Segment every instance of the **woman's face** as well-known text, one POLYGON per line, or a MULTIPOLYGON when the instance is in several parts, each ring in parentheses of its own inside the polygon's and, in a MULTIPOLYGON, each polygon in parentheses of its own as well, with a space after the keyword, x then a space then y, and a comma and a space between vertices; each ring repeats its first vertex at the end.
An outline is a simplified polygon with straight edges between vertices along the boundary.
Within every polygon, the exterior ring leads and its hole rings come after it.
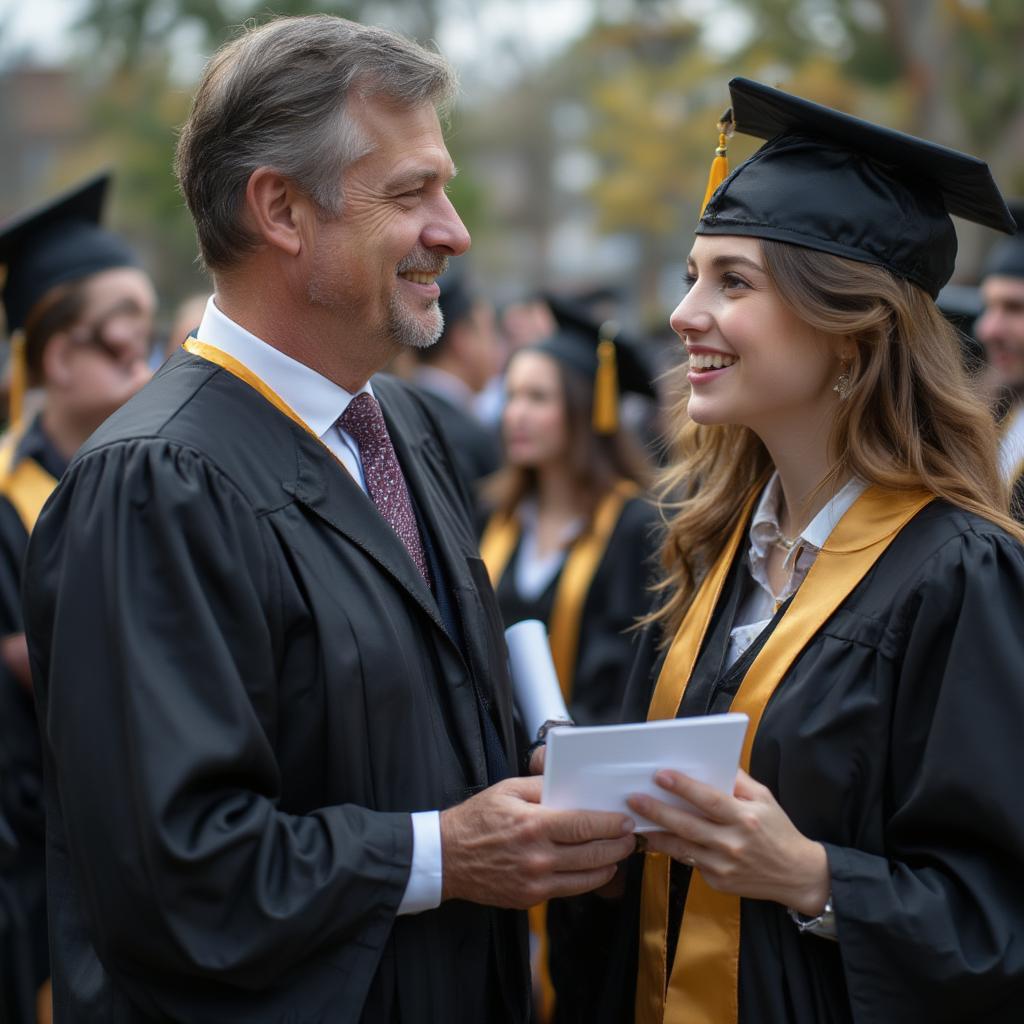
POLYGON ((835 338, 804 323, 778 296, 765 270, 760 243, 751 237, 698 235, 688 261, 689 290, 670 318, 671 326, 685 344, 689 358, 689 416, 700 424, 736 424, 748 427, 762 437, 829 428, 838 399, 832 389, 842 368, 835 338))
POLYGON ((59 382, 62 399, 70 412, 85 424, 99 424, 137 391, 150 377, 148 361, 155 308, 155 294, 147 276, 136 268, 117 268, 98 273, 87 281, 85 287, 85 305, 77 323, 66 331, 63 345, 49 345, 44 355, 48 381, 59 382))
POLYGON ((506 372, 506 399, 502 420, 502 430, 507 462, 516 466, 535 468, 556 463, 563 459, 568 447, 567 417, 559 367, 553 357, 537 351, 522 350, 512 358, 506 372))

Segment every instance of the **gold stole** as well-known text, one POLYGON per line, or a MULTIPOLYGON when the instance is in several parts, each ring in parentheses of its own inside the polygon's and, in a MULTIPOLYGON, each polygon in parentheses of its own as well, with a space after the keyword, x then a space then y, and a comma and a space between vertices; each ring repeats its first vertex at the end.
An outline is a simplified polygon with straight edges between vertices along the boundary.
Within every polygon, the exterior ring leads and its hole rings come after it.
POLYGON ((0 491, 10 502, 16 511, 27 533, 31 534, 44 504, 59 482, 35 460, 27 457, 14 466, 13 461, 17 447, 26 432, 23 428, 7 430, 0 439, 0 491))
POLYGON ((189 337, 182 346, 185 350, 222 368, 247 384, 277 409, 312 436, 317 436, 293 409, 261 379, 247 367, 229 354, 220 349, 202 342, 193 337, 189 337))
MULTIPOLYGON (((650 852, 645 858, 641 903, 640 939, 635 1024, 735 1024, 738 1017, 738 968, 740 933, 740 897, 712 890, 696 870, 691 875, 674 963, 666 986, 668 906, 671 858, 650 852)), ((862 579, 907 522, 934 498, 921 490, 898 492, 871 487, 858 498, 833 530, 783 616, 744 677, 729 710, 748 713, 750 723, 741 754, 741 767, 749 772, 752 746, 764 708, 794 661, 862 579)), ((698 591, 670 647, 655 688, 647 719, 675 718, 714 611, 748 525, 756 492, 749 500, 731 537, 698 591)))
MULTIPOLYGON (((578 650, 582 612, 589 589, 626 501, 639 493, 639 488, 633 481, 622 480, 598 503, 588 529, 571 547, 558 581, 548 630, 553 659, 563 696, 567 704, 571 701, 578 650)), ((480 552, 489 574, 492 584, 496 589, 519 540, 520 529, 515 514, 505 517, 494 516, 488 523, 480 540, 480 552)))

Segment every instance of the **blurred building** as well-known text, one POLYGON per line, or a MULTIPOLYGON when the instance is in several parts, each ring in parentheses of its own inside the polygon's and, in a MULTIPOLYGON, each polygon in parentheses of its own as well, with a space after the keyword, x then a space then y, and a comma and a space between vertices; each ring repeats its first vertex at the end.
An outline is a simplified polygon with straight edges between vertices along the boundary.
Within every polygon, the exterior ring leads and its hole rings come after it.
POLYGON ((37 199, 46 183, 53 179, 61 162, 70 156, 85 134, 86 116, 84 97, 70 73, 64 69, 23 66, 0 71, 0 151, 5 155, 0 164, 0 220, 37 199))

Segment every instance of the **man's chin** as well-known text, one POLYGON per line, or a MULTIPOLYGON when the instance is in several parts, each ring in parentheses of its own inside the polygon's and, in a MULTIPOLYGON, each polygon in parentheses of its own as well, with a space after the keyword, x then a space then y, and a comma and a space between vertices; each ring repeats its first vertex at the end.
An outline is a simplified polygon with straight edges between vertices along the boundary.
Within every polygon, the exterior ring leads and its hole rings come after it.
POLYGON ((428 348, 436 344, 442 335, 444 326, 443 317, 435 300, 431 309, 421 318, 408 315, 392 318, 390 332, 393 340, 401 347, 420 350, 428 348))

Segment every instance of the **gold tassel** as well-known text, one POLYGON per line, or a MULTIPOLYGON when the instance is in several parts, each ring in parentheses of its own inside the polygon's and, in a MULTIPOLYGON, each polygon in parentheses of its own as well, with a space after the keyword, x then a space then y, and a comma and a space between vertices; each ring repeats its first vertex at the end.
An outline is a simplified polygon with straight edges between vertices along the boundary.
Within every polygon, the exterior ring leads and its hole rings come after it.
POLYGON ((13 333, 10 342, 10 369, 8 418, 10 428, 15 429, 20 428, 23 412, 24 400, 27 384, 27 363, 25 335, 23 331, 19 330, 13 333))
POLYGON ((600 328, 601 339, 597 347, 598 367, 595 378, 592 417, 592 428, 598 435, 612 435, 618 430, 618 381, 616 349, 613 339, 618 332, 618 325, 610 321, 600 328))
POLYGON ((727 142, 733 131, 734 125, 732 110, 729 108, 718 123, 719 136, 718 145, 710 170, 707 187, 701 208, 701 217, 713 195, 717 189, 728 176, 729 172, 729 166, 727 154, 727 142))

